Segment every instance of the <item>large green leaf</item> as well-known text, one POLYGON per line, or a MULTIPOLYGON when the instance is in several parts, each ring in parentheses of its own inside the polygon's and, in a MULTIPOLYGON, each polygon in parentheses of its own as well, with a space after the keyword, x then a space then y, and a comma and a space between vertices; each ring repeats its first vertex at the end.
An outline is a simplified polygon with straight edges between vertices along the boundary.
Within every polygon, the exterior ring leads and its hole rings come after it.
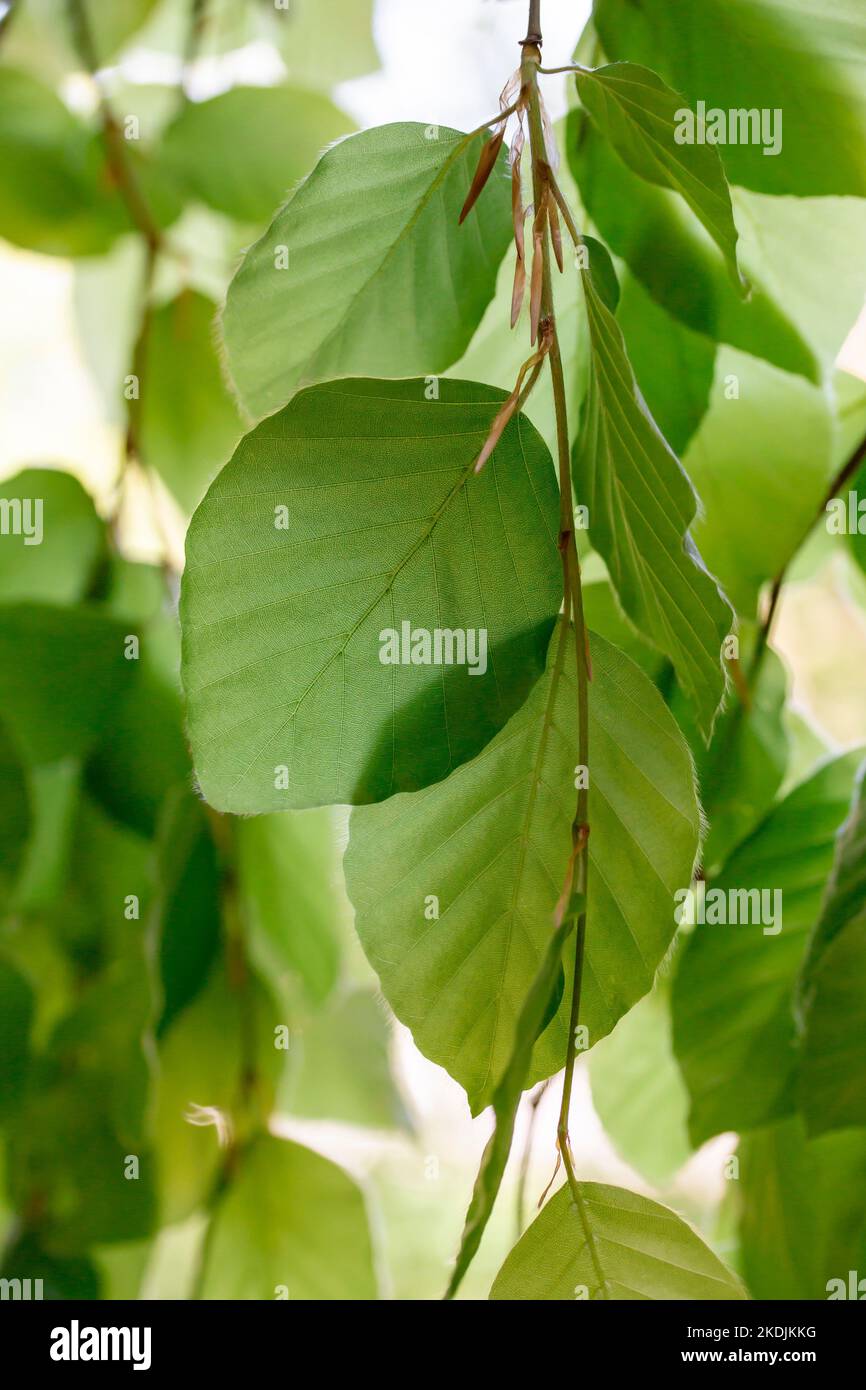
POLYGON ((579 501, 588 507, 590 539, 604 559, 623 608, 642 634, 670 658, 682 688, 694 706, 700 730, 708 740, 726 686, 720 647, 731 626, 731 612, 716 583, 705 568, 689 534, 698 503, 687 476, 649 414, 636 383, 619 326, 603 300, 591 269, 582 271, 590 339, 590 377, 580 436, 575 448, 576 490, 579 501))
POLYGON ((237 87, 201 103, 188 102, 163 136, 159 155, 169 173, 176 178, 182 191, 240 222, 261 223, 267 221, 317 159, 321 150, 353 128, 351 120, 322 95, 285 86, 268 87, 237 87))
POLYGON ((824 883, 832 865, 835 834, 848 809, 857 756, 849 754, 826 764, 777 803, 708 887, 709 891, 766 890, 769 915, 774 915, 780 893, 781 923, 755 922, 696 924, 679 961, 673 989, 674 1046, 691 1097, 690 1132, 696 1145, 720 1131, 750 1129, 790 1113, 795 1107, 794 1089, 796 1062, 793 990, 809 933, 817 919, 824 883))
POLYGON ((799 1095, 809 1131, 814 1134, 866 1123, 866 913, 866 797, 861 779, 848 820, 839 835, 833 871, 806 958, 799 986, 799 1003, 803 1028, 799 1095))
POLYGON ((725 173, 716 146, 677 142, 678 114, 684 107, 684 99, 651 70, 630 62, 619 62, 577 74, 577 88, 583 107, 626 164, 643 179, 678 192, 722 251, 736 285, 742 289, 737 262, 737 235, 725 173))
MULTIPOLYGON (((446 1068, 466 1089, 473 1113, 487 1105, 512 1053, 517 1018, 551 936, 553 911, 563 885, 576 803, 577 725, 573 643, 560 681, 554 680, 553 640, 548 675, 484 753, 433 788, 353 813, 345 868, 359 935, 395 1014, 411 1028, 419 1049, 446 1068), (439 918, 429 915, 435 897, 439 918)), ((630 660, 597 635, 591 638, 589 836, 588 916, 581 1017, 594 1044, 649 987, 674 932, 673 891, 689 882, 700 833, 690 758, 682 737, 654 687, 630 660)), ((568 999, 538 1041, 528 1082, 553 1074, 563 1063, 568 1037, 568 999)))
POLYGON ((771 194, 866 195, 866 103, 863 78, 866 67, 866 13, 858 0, 778 0, 703 0, 699 7, 689 0, 597 0, 593 18, 608 57, 646 63, 694 102, 701 98, 709 108, 782 112, 781 150, 767 157, 761 143, 727 143, 719 147, 730 181, 771 194))
POLYGON ((328 151, 263 236, 248 253, 229 288, 223 324, 229 368, 245 406, 256 419, 282 406, 302 384, 353 374, 393 376, 442 372, 463 353, 495 288, 497 270, 511 235, 510 196, 505 178, 495 176, 461 228, 458 219, 485 137, 464 135, 444 127, 405 123, 385 126, 355 135, 328 151))
POLYGON ((263 1300, 282 1298, 299 1301, 374 1300, 379 1296, 364 1197, 352 1179, 341 1168, 308 1148, 269 1136, 258 1137, 241 1155, 238 1170, 216 1209, 208 1236, 200 1295, 204 1299, 263 1300))
POLYGON ((863 1196, 866 1179, 866 1131, 851 1130, 809 1141, 799 1115, 744 1137, 739 1147, 739 1181, 735 1184, 738 1200, 743 1273, 754 1298, 776 1300, 824 1300, 832 1292, 827 1281, 841 1278, 847 1290, 849 1270, 858 1268, 866 1243, 863 1196))
POLYGON ((292 999, 298 982, 305 997, 314 1004, 322 1004, 335 985, 340 959, 334 888, 338 867, 332 814, 327 808, 300 813, 256 817, 236 823, 238 884, 245 910, 248 949, 255 964, 276 991, 292 999))
POLYGON ((545 446, 525 418, 512 419, 495 453, 479 476, 473 467, 504 394, 472 383, 441 381, 438 399, 426 399, 424 380, 389 382, 354 380, 310 388, 247 436, 198 509, 189 528, 181 603, 185 684, 194 759, 205 797, 223 811, 260 812, 334 802, 369 802, 440 779, 482 748, 521 703, 541 671, 561 589, 553 468, 545 446), (468 630, 488 652, 484 674, 481 666, 383 664, 388 630, 402 634, 405 622, 411 631, 468 630))
POLYGON ((26 469, 0 485, 0 517, 9 519, 0 546, 0 597, 4 603, 27 599, 50 603, 73 603, 86 596, 104 549, 103 528, 89 496, 74 477, 61 471, 44 469, 26 469))
POLYGON ((573 1201, 569 1187, 563 1187, 551 1199, 508 1256, 491 1290, 492 1300, 620 1300, 691 1301, 741 1300, 747 1297, 739 1281, 681 1218, 656 1202, 623 1189, 595 1183, 580 1183, 581 1208, 573 1201))
POLYGON ((183 507, 191 512, 198 504, 212 478, 231 455, 244 431, 237 408, 225 383, 214 345, 213 323, 217 305, 203 295, 187 291, 153 312, 145 342, 141 407, 141 451, 146 464, 155 468, 183 507))

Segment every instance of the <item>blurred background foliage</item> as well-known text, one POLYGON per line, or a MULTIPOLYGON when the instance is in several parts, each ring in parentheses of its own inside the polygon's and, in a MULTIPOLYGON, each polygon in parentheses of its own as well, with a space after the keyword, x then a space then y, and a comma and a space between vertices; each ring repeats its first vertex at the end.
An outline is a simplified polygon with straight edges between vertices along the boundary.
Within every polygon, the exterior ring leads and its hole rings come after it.
MULTIPOLYGON (((43 544, 0 538, 0 1213, 4 1277, 43 1277, 47 1297, 424 1298, 441 1295, 489 1122, 470 1119, 463 1092, 396 1026, 354 936, 340 867, 347 818, 336 809, 236 820, 211 814, 197 796, 184 733, 176 604, 186 521, 246 427, 221 364, 217 315, 237 260, 328 143, 360 127, 406 117, 473 128, 516 63, 524 0, 452 0, 438 7, 411 0, 105 0, 25 0, 0 6, 0 287, 6 312, 0 343, 0 499, 44 499, 43 544), (118 177, 118 140, 147 213, 136 220, 118 177), (133 373, 148 389, 128 400, 133 373)), ((785 945, 743 958, 724 936, 680 941, 653 990, 580 1065, 571 1127, 579 1173, 660 1196, 694 1222, 760 1298, 815 1297, 866 1253, 866 1129, 804 1124, 786 1067, 796 1037, 790 1001, 866 742, 866 551, 862 537, 832 537, 815 521, 830 483, 866 432, 865 188, 846 196, 764 187, 751 164, 729 166, 745 265, 757 288, 746 310, 731 297, 712 247, 672 202, 610 158, 558 79, 550 97, 582 217, 615 253, 623 291, 618 315, 643 393, 702 496, 695 540, 737 609, 753 686, 746 706, 734 699, 708 751, 701 746, 667 668, 622 619, 601 560, 586 547, 588 621, 629 652, 658 683, 694 746, 710 828, 704 868, 719 883, 748 883, 749 855, 787 868, 785 945), (783 577, 771 644, 765 653, 767 586, 783 577)), ((554 1168, 555 1083, 523 1102, 508 1181, 462 1296, 481 1297, 554 1168)), ((496 294, 455 375, 510 389, 525 348, 507 333, 512 267, 506 257, 496 294)), ((644 60, 686 89, 685 60, 603 3, 582 41, 584 54, 644 60)), ((561 325, 576 429, 584 359, 575 275, 560 284, 561 325)), ((590 5, 547 0, 547 62, 569 60, 590 5)), ((527 411, 547 439, 554 421, 543 386, 527 411)), ((736 52, 715 72, 709 47, 701 79, 721 91, 736 52)), ((866 38, 852 26, 843 61, 864 62, 866 38)))

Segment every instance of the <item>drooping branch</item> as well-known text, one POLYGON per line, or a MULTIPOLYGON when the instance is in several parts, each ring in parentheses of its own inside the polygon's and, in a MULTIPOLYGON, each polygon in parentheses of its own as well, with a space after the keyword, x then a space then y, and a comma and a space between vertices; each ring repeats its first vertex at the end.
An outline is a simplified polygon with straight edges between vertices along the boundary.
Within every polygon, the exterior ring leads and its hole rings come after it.
MULTIPOLYGON (((575 539, 570 446, 564 376, 557 332, 551 268, 552 229, 550 215, 545 218, 541 245, 542 255, 541 321, 549 341, 548 359, 550 364, 555 409, 560 492, 560 523, 559 546, 562 559, 565 622, 570 612, 574 630, 578 696, 578 762, 581 769, 589 766, 588 695, 590 676, 588 640, 585 623, 580 568, 575 539)), ((580 778, 576 812, 572 826, 572 848, 557 914, 560 920, 574 893, 579 897, 576 954, 571 996, 569 1035, 558 1129, 559 1149, 575 1202, 582 1210, 582 1200, 570 1153, 568 1121, 576 1055, 576 1033, 579 1017, 586 930, 586 905, 589 833, 587 777, 580 778)), ((529 126, 535 207, 546 210, 558 204, 547 153, 538 76, 540 54, 536 43, 524 45, 522 69, 523 86, 528 95, 529 126)), ((540 6, 534 6, 535 17, 538 21, 540 6)))

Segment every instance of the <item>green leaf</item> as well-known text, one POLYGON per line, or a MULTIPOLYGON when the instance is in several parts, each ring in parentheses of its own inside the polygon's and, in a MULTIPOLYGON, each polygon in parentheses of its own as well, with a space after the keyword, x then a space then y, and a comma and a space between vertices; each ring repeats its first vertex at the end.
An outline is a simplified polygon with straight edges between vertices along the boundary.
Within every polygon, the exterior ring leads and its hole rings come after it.
POLYGON ((124 660, 124 628, 95 609, 82 607, 65 608, 34 604, 14 604, 0 608, 0 713, 27 761, 40 765, 82 755, 96 740, 114 702, 135 678, 136 662, 124 660))
POLYGON ((249 1040, 243 1041, 241 1009, 251 1004, 255 1030, 254 1042, 258 1079, 256 1098, 264 1114, 270 1111, 275 1086, 285 1055, 274 1047, 273 1005, 254 976, 250 977, 251 989, 243 1005, 226 978, 224 961, 219 961, 203 991, 173 1019, 159 1041, 159 1067, 154 1101, 153 1130, 161 1224, 177 1224, 209 1201, 225 1152, 220 1148, 217 1117, 231 1115, 247 1082, 242 1070, 249 1040))
POLYGON ((687 1129, 688 1097, 673 1054, 668 982, 661 981, 619 1021, 613 1032, 592 1051, 589 1064, 594 1108, 622 1159, 655 1186, 667 1185, 692 1152, 687 1129))
MULTIPOLYGON (((546 676, 485 752, 436 787, 353 813, 345 869, 359 936, 393 1011, 411 1029, 418 1048, 449 1071, 467 1091, 473 1114, 488 1104, 512 1054, 518 1016, 546 950, 570 852, 577 762, 576 685, 572 642, 561 679, 555 682, 555 637, 546 676)), ((581 1018, 595 1044, 649 987, 674 932, 672 892, 690 881, 699 835, 699 817, 688 750, 658 693, 633 663, 600 637, 592 635, 593 680, 589 689, 590 744, 588 913, 581 1018)), ((569 1000, 564 1000, 558 1016, 538 1040, 528 1083, 558 1071, 566 1052, 569 1000)), ((568 951, 564 971, 570 977, 574 953, 568 951)))
POLYGON ((33 993, 27 979, 8 961, 0 956, 0 1125, 19 1107, 25 1089, 30 1063, 30 1037, 34 1013, 33 993))
POLYGON ((802 1026, 799 1096, 810 1135, 866 1123, 866 1006, 863 999, 866 980, 866 796, 862 769, 851 813, 839 834, 833 871, 829 879, 820 916, 811 939, 798 986, 798 1003, 802 1026))
POLYGON ((680 1300, 742 1300, 747 1296, 740 1283, 693 1230, 674 1211, 624 1189, 593 1183, 579 1183, 582 1210, 574 1201, 567 1185, 555 1194, 509 1254, 491 1289, 491 1299, 498 1300, 680 1300))
POLYGON ((673 987, 674 1046, 691 1099, 690 1132, 695 1145, 724 1130, 748 1130, 790 1113, 795 1108, 794 1087, 796 1064, 793 991, 807 938, 818 914, 824 884, 832 864, 835 834, 846 813, 858 758, 850 753, 826 764, 779 801, 708 886, 707 914, 710 908, 709 891, 767 891, 769 915, 776 915, 777 923, 696 924, 680 959, 673 987), (781 904, 781 931, 775 908, 781 904))
POLYGON ((5 603, 27 600, 60 604, 72 604, 86 596, 104 554, 103 528, 89 496, 71 474, 45 469, 27 469, 0 485, 0 518, 8 518, 0 548, 0 598, 5 603))
POLYGON ((31 76, 4 67, 0 93, 0 139, 4 155, 0 168, 0 235, 14 244, 43 253, 65 256, 92 255, 104 252, 126 224, 122 204, 112 198, 104 172, 104 154, 98 137, 71 114, 54 92, 31 76))
POLYGON ((113 559, 103 602, 106 611, 118 617, 126 633, 139 638, 138 674, 114 703, 103 725, 102 736, 86 764, 87 789, 115 819, 146 836, 154 837, 164 801, 173 789, 190 783, 192 770, 183 727, 180 682, 180 635, 175 613, 167 610, 165 576, 159 567, 113 559))
POLYGON ((216 304, 199 293, 185 291, 153 313, 145 342, 141 407, 141 450, 146 463, 156 469, 184 509, 190 512, 198 505, 209 483, 237 446, 244 429, 233 399, 225 383, 213 341, 216 304))
POLYGON ((373 33, 373 0, 295 0, 290 10, 272 11, 271 19, 276 43, 292 80, 329 89, 338 83, 370 73, 379 68, 380 62, 373 33))
POLYGON ((709 109, 781 112, 781 150, 768 157, 764 142, 739 141, 718 146, 731 182, 771 194, 866 195, 866 103, 863 78, 866 61, 866 15, 859 0, 826 0, 817 8, 811 0, 706 0, 698 7, 689 0, 599 0, 594 9, 594 22, 608 57, 647 63, 692 101, 700 97, 709 109))
MULTIPOLYGON (((563 974, 562 957, 565 944, 575 927, 577 917, 569 912, 560 926, 551 932, 538 970, 517 1018, 513 1051, 493 1094, 494 1130, 485 1148, 468 1210, 460 1247, 445 1297, 452 1299, 478 1249, 499 1191, 511 1148, 515 1120, 532 1062, 534 1044, 547 1023, 552 1000, 556 1001, 554 1014, 559 1005, 562 993, 558 989, 563 974)), ((585 910, 583 898, 575 905, 577 916, 585 910)))
POLYGON ((42 1280, 42 1298, 46 1300, 98 1300, 101 1295, 99 1275, 94 1265, 88 1257, 59 1258, 48 1253, 32 1233, 26 1232, 12 1242, 3 1252, 0 1274, 1 1279, 42 1280))
POLYGON ((655 303, 633 275, 626 273, 620 277, 622 289, 617 316, 637 383, 664 437, 678 456, 685 449, 698 427, 709 405, 714 376, 716 346, 710 339, 691 330, 655 303), (671 382, 676 382, 676 390, 671 389, 671 382))
POLYGON ((204 1299, 263 1300, 286 1297, 293 1301, 374 1300, 379 1296, 364 1196, 354 1182, 341 1168, 306 1147, 268 1136, 258 1137, 241 1155, 238 1171, 216 1209, 208 1236, 200 1297, 204 1299))
POLYGON ((717 354, 715 379, 709 408, 688 446, 683 463, 701 498, 704 512, 694 524, 694 541, 739 613, 754 619, 761 587, 785 568, 809 531, 833 474, 833 421, 828 391, 723 345, 717 354), (749 497, 748 509, 743 506, 744 495, 749 497))
POLYGON ((769 1300, 824 1300, 833 1292, 828 1281, 841 1278, 847 1291, 849 1270, 861 1268, 865 1234, 862 1196, 866 1182, 866 1132, 853 1130, 809 1141, 799 1115, 746 1136, 739 1145, 739 1181, 733 1184, 738 1195, 740 1239, 744 1277, 754 1298, 769 1300))
POLYGON ((0 895, 0 916, 8 906, 5 898, 15 884, 24 859, 30 832, 31 810, 30 791, 25 770, 20 761, 19 754, 4 725, 0 720, 0 895))
POLYGON ((379 127, 351 137, 328 151, 244 260, 229 288, 223 324, 229 368, 243 403, 256 419, 282 406, 302 384, 356 374, 402 377, 443 371, 463 353, 495 289, 496 273, 513 230, 504 152, 484 194, 462 227, 456 224, 484 139, 441 127, 406 123, 379 127))
POLYGON ((640 632, 671 659, 681 686, 694 707, 700 729, 707 741, 726 686, 720 648, 731 626, 731 612, 716 583, 704 566, 689 533, 698 505, 689 480, 649 414, 633 375, 620 328, 600 295, 591 268, 582 274, 590 338, 590 380, 575 457, 577 498, 589 511, 590 538, 604 559, 623 608, 640 632))
POLYGON ((159 829, 157 848, 158 902, 158 968, 162 997, 158 1032, 163 1033, 176 1015, 196 997, 204 986, 220 945, 221 935, 220 897, 221 880, 219 863, 202 805, 185 789, 178 789, 167 801, 159 829))
POLYGON ((246 437, 199 507, 189 528, 181 604, 186 692, 194 760, 205 798, 218 808, 244 814, 339 802, 369 802, 440 779, 483 747, 522 702, 540 672, 561 589, 553 467, 545 445, 523 418, 514 418, 480 476, 473 467, 504 394, 472 383, 441 381, 438 399, 426 399, 424 381, 387 382, 355 380, 308 389, 246 437), (468 666, 386 664, 389 630, 402 635, 404 622, 411 630, 469 630, 488 652, 485 673, 471 674, 468 666))
POLYGON ((322 149, 354 128, 352 121, 325 96, 283 85, 272 87, 237 87, 203 102, 188 102, 165 132, 160 147, 160 160, 187 195, 240 222, 265 223, 316 161, 322 149))
POLYGON ((577 74, 577 86, 582 106, 625 163, 643 179, 678 192, 722 251, 732 278, 741 292, 746 288, 737 264, 737 234, 725 172, 716 147, 707 144, 678 142, 677 133, 682 126, 680 115, 686 104, 654 71, 630 62, 620 62, 577 74))
POLYGON ((300 1058, 292 1074, 285 1074, 278 1098, 278 1109, 303 1118, 338 1121, 367 1128, 411 1130, 412 1126, 389 1064, 391 1030, 381 1001, 371 990, 357 989, 338 998, 305 1020, 297 1036, 293 1031, 292 1048, 300 1058))
POLYGON ((256 966, 278 994, 286 992, 291 1000, 297 982, 310 1004, 322 1004, 336 983, 340 956, 333 885, 338 872, 333 819, 330 810, 322 809, 303 813, 262 816, 236 823, 238 881, 245 912, 248 950, 256 966))
MULTIPOLYGON (((81 69, 81 59, 75 49, 67 10, 58 8, 57 0, 21 0, 9 22, 9 32, 3 34, 3 55, 10 63, 27 65, 43 75, 47 72, 52 76, 65 74, 69 69, 81 69)), ((157 5, 157 0, 112 0, 109 5, 102 0, 81 0, 100 66, 105 66, 145 23, 157 5)))
MULTIPOLYGON (((682 696, 676 691, 669 704, 693 751, 708 830, 701 850, 705 878, 715 878, 738 845, 752 832, 771 810, 788 768, 789 742, 783 719, 787 692, 787 677, 782 663, 770 648, 764 651, 757 678, 750 683, 750 707, 746 709, 739 694, 732 696, 731 702, 718 721, 710 747, 704 745, 682 696)), ((741 667, 748 680, 754 646, 754 635, 741 627, 741 667)))
POLYGON ((18 1210, 36 1212, 36 1229, 45 1247, 57 1256, 79 1255, 96 1243, 115 1244, 148 1236, 153 1228, 155 1213, 152 1158, 144 1148, 132 1151, 140 1161, 140 1176, 136 1179, 125 1177, 129 1147, 117 1138, 100 1077, 90 1076, 55 1078, 44 1085, 34 1086, 9 1131, 9 1193, 18 1210))
MULTIPOLYGON (((569 161, 586 210, 611 248, 625 263, 656 302, 692 330, 737 347, 814 381, 820 379, 820 366, 804 323, 793 318, 786 294, 777 298, 775 280, 769 275, 771 289, 765 288, 763 279, 768 270, 754 222, 734 189, 738 217, 748 235, 740 234, 739 256, 752 286, 752 294, 745 303, 734 287, 720 251, 672 191, 647 184, 621 162, 583 114, 576 111, 569 116, 566 139, 569 161)), ((779 200, 763 198, 761 212, 779 200)))

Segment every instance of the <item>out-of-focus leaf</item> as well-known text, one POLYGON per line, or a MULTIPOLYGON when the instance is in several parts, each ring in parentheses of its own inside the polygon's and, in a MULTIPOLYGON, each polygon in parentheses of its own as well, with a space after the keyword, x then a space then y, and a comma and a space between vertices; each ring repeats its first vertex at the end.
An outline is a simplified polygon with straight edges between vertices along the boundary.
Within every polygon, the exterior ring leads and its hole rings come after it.
POLYGON ((825 881, 832 865, 835 834, 848 809, 858 756, 850 753, 828 763, 776 804, 753 834, 741 845, 707 889, 707 913, 713 889, 725 893, 725 912, 732 904, 738 916, 770 916, 776 920, 697 924, 679 959, 673 987, 674 1046, 691 1099, 690 1134, 697 1145, 720 1131, 751 1129, 789 1114, 795 1107, 794 1087, 796 1063, 793 991, 808 935, 817 917, 825 881), (766 894, 757 913, 755 894, 766 894), (748 905, 742 895, 752 891, 748 905))
MULTIPOLYGON (((9 44, 9 59, 13 62, 28 60, 31 65, 42 72, 47 63, 50 71, 62 72, 65 68, 80 66, 80 59, 76 53, 66 5, 58 5, 57 0, 17 0, 8 38, 4 34, 4 57, 9 44)), ((158 4, 156 0, 79 0, 100 66, 106 65, 146 22, 158 4)))
POLYGON ((25 600, 58 604, 74 603, 86 596, 104 553, 103 527, 88 495, 74 476, 56 470, 27 469, 0 485, 0 518, 5 522, 0 543, 0 601, 7 603, 25 600))
POLYGON ((136 677, 136 662, 124 659, 124 628, 92 607, 69 608, 20 603, 0 608, 0 714, 26 759, 33 764, 51 763, 82 755, 95 743, 112 707, 136 677))
POLYGON ((30 1062, 30 1036, 34 1011, 33 993, 27 979, 6 959, 0 956, 0 1124, 6 1121, 20 1104, 26 1083, 30 1062))
POLYGON ((15 908, 26 913, 51 905, 61 892, 66 881, 80 785, 81 766, 74 758, 51 764, 45 764, 29 769, 28 777, 32 812, 32 829, 15 894, 15 908))
POLYGON ((849 1270, 861 1268, 865 1237, 862 1194, 866 1185, 866 1133, 862 1129, 829 1135, 809 1141, 801 1118, 795 1116, 746 1136, 739 1145, 739 1181, 733 1185, 738 1195, 740 1238, 744 1277, 754 1298, 772 1300, 824 1300, 833 1293, 828 1281, 841 1278, 848 1298, 849 1270))
MULTIPOLYGON (((708 824, 702 855, 704 876, 714 879, 737 846, 759 825, 771 808, 785 777, 788 760, 788 740, 783 719, 787 690, 785 668, 772 650, 765 651, 756 680, 750 684, 750 704, 747 710, 739 694, 732 692, 729 704, 718 721, 709 748, 702 741, 682 695, 675 691, 670 705, 693 750, 704 811, 708 824)), ((741 667, 746 677, 749 671, 755 640, 741 627, 741 667)))
POLYGON ((154 312, 146 341, 141 404, 141 450, 146 464, 155 468, 184 509, 190 512, 196 508, 213 477, 230 457, 244 430, 235 404, 225 384, 215 348, 213 321, 217 306, 203 295, 186 291, 154 312))
POLYGON ((702 501, 702 514, 694 521, 694 538, 702 554, 740 614, 754 619, 760 587, 783 569, 799 547, 819 507, 833 473, 833 418, 828 393, 797 377, 723 346, 718 351, 710 406, 689 443, 683 463, 702 501))
POLYGON ((355 135, 329 150, 245 258, 229 288, 223 324, 229 369, 244 405, 256 419, 281 407, 303 384, 355 374, 401 377, 442 372, 464 352, 494 291, 497 271, 513 231, 504 153, 484 195, 461 228, 457 221, 485 136, 466 136, 445 127, 404 123, 383 126, 355 135))
POLYGON ((201 803, 190 792, 178 790, 169 797, 160 823, 157 848, 158 969, 162 996, 158 1030, 162 1034, 173 1019, 203 989, 219 947, 220 937, 220 869, 214 844, 201 803))
POLYGON ((37 1298, 36 1288, 41 1287, 41 1298, 45 1300, 97 1300, 102 1292, 98 1271, 88 1256, 62 1258, 48 1253, 33 1234, 24 1233, 4 1250, 0 1271, 0 1279, 30 1280, 31 1298, 37 1298), (37 1287, 36 1280, 42 1281, 37 1287))
POLYGON ((200 505, 189 527, 181 603, 185 687, 194 760, 205 798, 222 811, 257 813, 331 803, 367 803, 438 780, 482 748, 521 703, 541 670, 561 593, 553 466, 545 446, 524 417, 513 418, 482 474, 472 468, 503 399, 502 393, 472 383, 441 381, 438 399, 426 399, 424 380, 385 382, 359 379, 310 388, 247 435, 200 505), (387 644, 419 629, 431 632, 473 631, 479 644, 474 672, 442 647, 439 666, 407 663, 387 644))
POLYGON ((237 864, 239 887, 245 910, 248 949, 255 964, 277 993, 293 998, 299 983, 303 994, 314 1006, 323 1003, 336 982, 340 954, 335 919, 336 904, 334 886, 338 870, 333 819, 330 810, 321 809, 307 812, 256 817, 236 822, 237 864))
POLYGON ((173 789, 190 784, 191 765, 183 727, 179 674, 180 651, 176 617, 162 612, 163 575, 145 566, 128 566, 114 576, 106 604, 117 613, 125 633, 139 638, 139 660, 128 663, 138 671, 105 717, 99 739, 86 765, 87 790, 119 821, 141 834, 154 835, 165 799, 173 789))
POLYGON ((352 121, 323 95, 286 86, 270 87, 237 87, 201 103, 188 102, 165 133, 160 148, 160 160, 188 197, 195 198, 239 222, 266 223, 327 146, 354 128, 352 121))
POLYGON ((641 1000, 620 1020, 613 1032, 592 1051, 590 1059, 593 1104, 606 1131, 622 1158, 656 1187, 668 1183, 692 1153, 687 1126, 688 1098, 673 1052, 668 982, 658 982, 653 990, 641 1000))
POLYGON ((9 1130, 9 1190, 17 1209, 32 1213, 31 1225, 35 1236, 52 1255, 67 1256, 86 1252, 93 1244, 123 1242, 149 1235, 155 1218, 152 1157, 146 1149, 130 1150, 115 1134, 103 1085, 99 1076, 71 1074, 31 1085, 29 1094, 9 1130), (139 1159, 139 1177, 125 1176, 134 1170, 128 1159, 139 1159))
POLYGON ((31 809, 27 775, 4 724, 0 721, 0 895, 0 917, 8 907, 7 895, 11 892, 20 871, 30 832, 31 809))
POLYGON ((269 1136, 257 1137, 241 1154, 237 1174, 216 1207, 208 1235, 200 1296, 204 1299, 266 1300, 287 1296, 290 1300, 376 1300, 378 1293, 371 1240, 363 1193, 345 1171, 306 1147, 269 1136))
POLYGON ((256 1070, 255 1096, 262 1114, 269 1114, 277 1081, 287 1055, 274 1046, 274 1027, 288 1026, 254 976, 249 979, 246 1002, 230 986, 222 964, 218 964, 204 990, 176 1017, 161 1038, 153 1121, 160 1217, 163 1224, 181 1222, 210 1199, 217 1172, 225 1154, 219 1145, 220 1126, 230 1123, 245 1085, 244 1069, 250 1059, 256 1070), (242 1010, 248 1006, 253 1025, 254 1057, 246 1059, 242 1010))
POLYGON ((98 137, 72 115, 53 91, 25 73, 3 68, 0 84, 0 143, 4 149, 0 168, 0 236, 24 248, 57 255, 91 255, 103 253, 127 223, 122 204, 114 198, 105 173, 104 153, 98 137))
POLYGON ((664 1206, 624 1189, 593 1183, 579 1183, 582 1209, 573 1201, 570 1189, 565 1185, 551 1199, 508 1256, 493 1285, 490 1297, 495 1300, 642 1300, 741 1300, 747 1297, 739 1281, 681 1218, 664 1206))
MULTIPOLYGON (((353 813, 345 869, 359 936, 395 1014, 412 1029, 417 1046, 464 1085, 474 1114, 488 1104, 511 1055, 517 1018, 548 944, 570 852, 578 753, 573 642, 568 641, 567 666, 554 687, 556 634, 553 639, 547 673, 520 710, 480 756, 434 787, 353 813)), ((588 913, 581 1018, 594 1045, 649 987, 674 932, 673 891, 689 883, 700 834, 691 761, 684 741, 657 691, 633 663, 595 634, 591 638, 593 677, 589 692, 590 740, 588 913)), ((528 1083, 555 1072, 562 1064, 567 1042, 570 999, 564 999, 558 1015, 538 1040, 528 1083)), ((565 973, 570 976, 574 950, 566 948, 565 973)))
POLYGON ((294 1070, 286 1073, 278 1098, 278 1107, 303 1118, 340 1121, 369 1128, 390 1129, 411 1129, 410 1121, 389 1066, 390 1029, 381 1003, 370 990, 355 990, 331 1002, 323 1011, 311 1015, 304 1023, 299 1036, 292 1034, 292 1047, 301 1054, 294 1070))
POLYGON ((773 126, 760 139, 735 137, 718 147, 731 182, 771 194, 866 195, 866 99, 863 95, 866 70, 866 14, 858 0, 824 0, 818 8, 809 0, 704 0, 699 7, 689 0, 599 0, 594 9, 594 22, 608 57, 646 63, 687 96, 692 106, 699 97, 708 109, 765 112, 776 122, 779 148, 771 155, 773 126))
POLYGON ((762 284, 763 263, 750 244, 740 237, 740 258, 752 286, 751 298, 744 302, 732 284, 721 255, 709 237, 671 191, 645 183, 620 161, 582 113, 572 112, 567 124, 567 146, 570 163, 588 213, 615 254, 623 259, 654 300, 692 330, 759 356, 783 369, 818 381, 821 368, 802 324, 794 321, 784 298, 780 303, 762 284))
POLYGON ((802 1026, 799 1096, 810 1135, 866 1124, 866 887, 866 808, 862 770, 851 812, 838 837, 834 867, 828 882, 821 913, 810 941, 798 987, 798 1005, 802 1026))
POLYGON ((680 456, 698 427, 709 405, 714 376, 716 346, 709 338, 691 330, 660 307, 643 288, 634 276, 627 272, 620 275, 621 292, 617 316, 638 385, 657 424, 673 450, 680 456))

